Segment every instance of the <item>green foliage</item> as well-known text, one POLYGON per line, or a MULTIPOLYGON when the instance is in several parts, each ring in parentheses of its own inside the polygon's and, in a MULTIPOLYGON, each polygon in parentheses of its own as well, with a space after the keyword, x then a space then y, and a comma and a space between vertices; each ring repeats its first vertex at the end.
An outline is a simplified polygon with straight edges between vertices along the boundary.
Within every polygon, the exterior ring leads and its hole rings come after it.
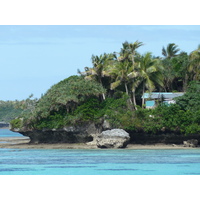
MULTIPOLYGON (((200 110, 193 111, 184 109, 178 104, 175 104, 168 106, 164 104, 160 104, 154 109, 143 109, 138 106, 136 110, 133 111, 128 105, 129 97, 130 96, 126 95, 122 97, 117 99, 111 98, 107 98, 104 102, 100 101, 98 97, 91 97, 79 104, 74 108, 73 112, 68 112, 62 105, 58 111, 52 110, 49 113, 47 117, 35 116, 31 114, 26 116, 23 121, 25 126, 35 129, 40 129, 47 128, 51 129, 56 128, 61 128, 65 126, 79 124, 87 122, 93 122, 97 123, 101 121, 102 118, 104 118, 110 122, 112 128, 120 128, 131 131, 149 133, 147 134, 176 133, 188 135, 191 134, 196 134, 200 133, 200 110)), ((11 122, 13 127, 21 127, 21 121, 17 119, 11 122)))
POLYGON ((143 128, 144 132, 151 133, 180 133, 188 135, 188 134, 192 134, 196 133, 196 134, 200 133, 200 127, 199 114, 189 111, 182 110, 180 106, 176 104, 174 104, 169 106, 165 105, 161 105, 156 108, 152 110, 150 110, 146 113, 150 116, 146 116, 145 121, 143 121, 143 128))
POLYGON ((191 81, 188 88, 187 93, 199 93, 200 91, 200 81, 191 81))
POLYGON ((74 115, 78 115, 79 113, 80 121, 93 121, 98 118, 102 116, 99 114, 100 108, 101 110, 101 105, 99 100, 94 98, 91 98, 89 99, 81 105, 77 107, 77 108, 74 113, 74 115))
POLYGON ((188 125, 190 126, 185 127, 186 130, 185 131, 186 135, 195 134, 200 133, 200 125, 196 123, 192 124, 188 125))
POLYGON ((21 108, 17 108, 15 107, 17 103, 17 101, 0 101, 0 121, 8 122, 13 119, 20 115, 21 114, 23 110, 21 108))
POLYGON ((170 58, 175 57, 180 50, 177 45, 173 43, 169 43, 167 47, 165 49, 163 46, 162 51, 162 55, 166 57, 166 58, 170 58))
POLYGON ((21 128, 23 125, 22 120, 19 118, 15 118, 17 119, 13 119, 10 123, 11 127, 14 128, 21 128))
POLYGON ((36 108, 36 115, 40 115, 42 118, 46 118, 50 115, 52 111, 58 111, 62 109, 66 109, 68 113, 72 113, 77 107, 79 105, 89 98, 92 97, 98 96, 105 92, 103 88, 99 83, 92 81, 86 80, 82 77, 78 76, 72 76, 68 78, 51 87, 47 92, 39 101, 36 108))
POLYGON ((20 101, 16 101, 15 104, 15 108, 18 109, 22 109, 24 113, 25 112, 29 112, 29 111, 33 113, 34 110, 37 104, 38 100, 37 98, 33 99, 32 96, 33 98, 33 94, 31 94, 27 99, 20 101))
POLYGON ((30 112, 24 115, 24 126, 31 128, 35 128, 39 129, 46 128, 60 128, 73 122, 75 123, 87 120, 91 120, 95 119, 94 114, 97 110, 98 106, 96 105, 101 102, 98 102, 98 97, 105 91, 100 83, 93 81, 89 81, 84 79, 84 77, 76 76, 72 76, 68 78, 61 81, 57 84, 53 85, 46 93, 36 104, 34 110, 31 110, 31 116, 30 112), (88 100, 92 98, 97 100, 88 100))
POLYGON ((182 96, 175 98, 177 104, 184 110, 189 110, 195 112, 198 110, 200 110, 200 82, 198 81, 192 81, 189 86, 187 92, 182 96))
POLYGON ((102 112, 104 116, 110 123, 113 128, 126 128, 130 126, 131 124, 131 116, 133 113, 129 110, 127 102, 129 99, 128 95, 125 95, 125 96, 119 99, 108 98, 105 102, 104 100, 102 107, 103 107, 102 112))
POLYGON ((37 122, 37 125, 36 123, 35 128, 40 129, 47 128, 52 129, 56 128, 54 129, 62 128, 64 126, 63 115, 59 113, 55 113, 52 115, 48 116, 48 117, 37 122))

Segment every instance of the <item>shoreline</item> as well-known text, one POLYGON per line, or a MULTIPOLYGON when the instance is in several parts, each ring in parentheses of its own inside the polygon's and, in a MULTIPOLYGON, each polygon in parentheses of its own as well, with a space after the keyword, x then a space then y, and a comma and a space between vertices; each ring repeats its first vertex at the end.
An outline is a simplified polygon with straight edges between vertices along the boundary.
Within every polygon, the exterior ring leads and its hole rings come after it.
MULTIPOLYGON (((22 137, 4 137, 0 138, 0 148, 15 149, 100 149, 95 145, 91 145, 84 143, 63 143, 45 144, 47 143, 33 144, 29 143, 30 141, 30 139, 26 137, 22 138, 22 137)), ((181 143, 180 145, 172 144, 168 144, 159 143, 155 144, 128 144, 126 148, 123 149, 131 149, 140 150, 144 149, 148 150, 153 149, 151 150, 156 149, 160 150, 169 149, 175 150, 176 149, 198 149, 199 147, 194 148, 188 147, 184 147, 181 143)))
POLYGON ((9 129, 9 127, 0 127, 0 129, 9 129))

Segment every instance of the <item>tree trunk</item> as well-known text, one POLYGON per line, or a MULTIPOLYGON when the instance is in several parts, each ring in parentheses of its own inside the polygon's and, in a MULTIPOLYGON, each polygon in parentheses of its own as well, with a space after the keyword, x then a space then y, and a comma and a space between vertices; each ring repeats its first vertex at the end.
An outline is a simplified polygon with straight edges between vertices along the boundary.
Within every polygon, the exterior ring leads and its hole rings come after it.
POLYGON ((144 94, 145 88, 145 84, 143 82, 143 90, 142 94, 143 92, 142 105, 142 109, 144 106, 144 94))
POLYGON ((127 84, 125 82, 125 86, 126 94, 129 95, 128 90, 127 84))
POLYGON ((132 56, 132 61, 133 69, 134 71, 134 65, 135 61, 134 60, 134 53, 132 56))
POLYGON ((105 100, 105 94, 104 93, 102 94, 103 100, 105 100))
POLYGON ((186 92, 187 88, 188 80, 188 76, 186 72, 185 79, 183 82, 183 92, 186 92))
MULTIPOLYGON (((102 81, 100 77, 99 82, 102 86, 103 87, 104 87, 102 81)), ((102 95, 104 101, 106 99, 105 96, 104 92, 102 95)))
MULTIPOLYGON (((129 96, 127 84, 125 83, 124 82, 125 86, 126 94, 129 96)), ((133 103, 130 97, 129 99, 131 104, 133 104, 133 103)))
POLYGON ((133 102, 135 110, 137 110, 136 98, 135 97, 135 90, 133 93, 133 102))

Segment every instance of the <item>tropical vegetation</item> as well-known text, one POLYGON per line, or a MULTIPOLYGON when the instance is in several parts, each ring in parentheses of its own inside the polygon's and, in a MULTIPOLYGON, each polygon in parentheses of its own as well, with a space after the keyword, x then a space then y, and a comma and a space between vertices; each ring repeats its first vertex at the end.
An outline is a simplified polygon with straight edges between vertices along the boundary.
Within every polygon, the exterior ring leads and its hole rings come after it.
POLYGON ((133 43, 125 42, 122 44, 122 48, 117 52, 109 53, 104 53, 100 55, 92 55, 91 59, 92 63, 92 67, 84 67, 85 71, 78 70, 78 75, 67 78, 54 85, 38 100, 30 100, 30 98, 25 101, 26 112, 17 118, 11 121, 12 125, 18 127, 25 126, 30 129, 57 128, 89 122, 101 123, 103 119, 107 120, 113 128, 122 128, 130 131, 143 132, 151 134, 166 133, 192 134, 196 133, 200 133, 200 98, 199 94, 200 88, 200 46, 189 54, 180 50, 177 44, 171 43, 161 49, 162 57, 154 56, 150 51, 140 55, 138 49, 144 44, 138 40, 133 43), (145 102, 141 97, 146 92, 185 92, 185 95, 176 99, 176 104, 167 106, 161 102, 155 109, 145 109, 145 102))
POLYGON ((24 110, 20 108, 16 108, 16 106, 18 102, 19 101, 0 101, 0 122, 4 122, 7 123, 11 120, 19 116, 23 111, 24 110))

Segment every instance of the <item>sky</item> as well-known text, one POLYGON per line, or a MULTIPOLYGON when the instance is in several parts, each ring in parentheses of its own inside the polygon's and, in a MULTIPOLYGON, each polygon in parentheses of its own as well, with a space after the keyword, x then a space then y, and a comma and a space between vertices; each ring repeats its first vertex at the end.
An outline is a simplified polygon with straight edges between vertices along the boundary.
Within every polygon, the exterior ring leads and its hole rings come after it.
POLYGON ((200 43, 200 25, 110 25, 0 25, 0 67, 1 71, 0 86, 0 100, 20 100, 28 98, 31 93, 36 98, 40 98, 51 86, 72 75, 77 75, 77 69, 83 71, 85 66, 92 67, 91 58, 92 55, 99 55, 105 53, 110 53, 120 51, 123 41, 134 42, 138 40, 145 44, 137 50, 142 54, 149 51, 156 56, 161 56, 162 46, 166 47, 170 43, 174 43, 178 45, 181 50, 189 53, 197 48, 200 43))

